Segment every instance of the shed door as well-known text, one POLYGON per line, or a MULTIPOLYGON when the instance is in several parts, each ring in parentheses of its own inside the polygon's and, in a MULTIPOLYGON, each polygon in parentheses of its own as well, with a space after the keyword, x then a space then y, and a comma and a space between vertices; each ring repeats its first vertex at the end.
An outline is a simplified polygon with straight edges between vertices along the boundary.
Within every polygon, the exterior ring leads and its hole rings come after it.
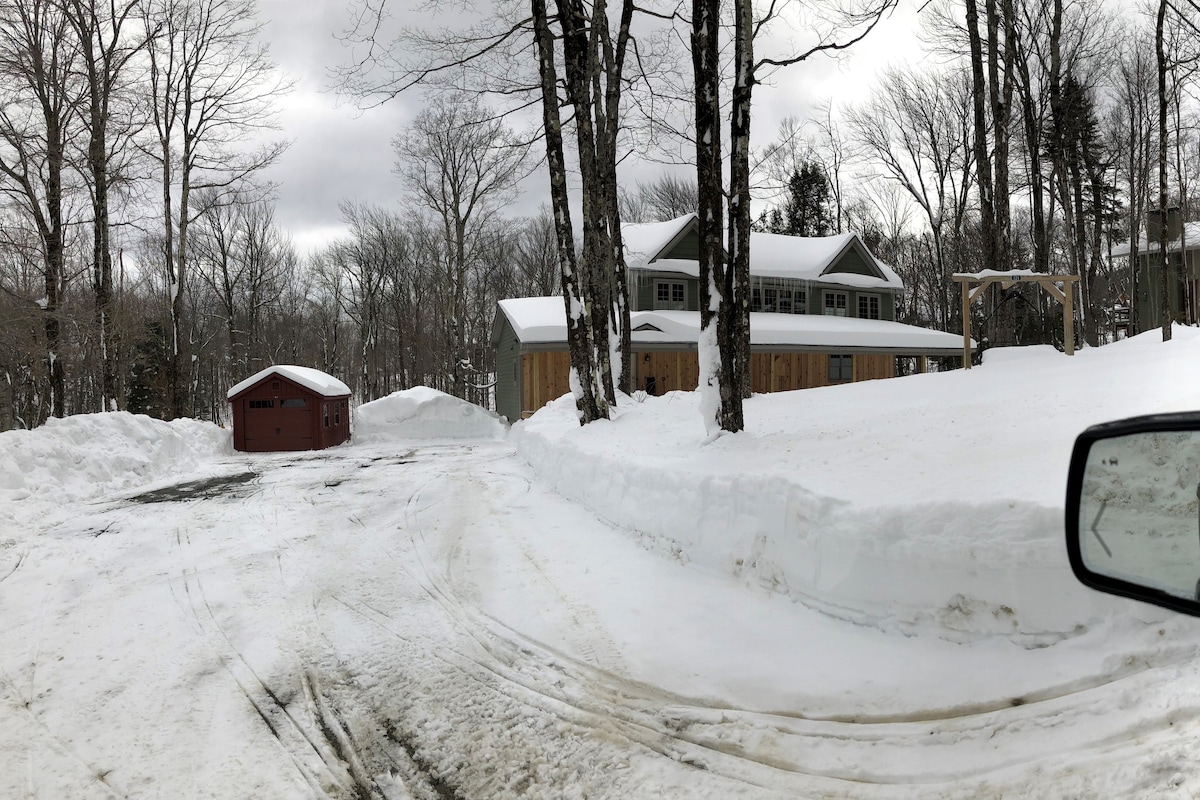
POLYGON ((307 450, 313 449, 312 416, 315 412, 307 398, 284 398, 280 399, 244 399, 245 445, 247 451, 260 452, 307 450))

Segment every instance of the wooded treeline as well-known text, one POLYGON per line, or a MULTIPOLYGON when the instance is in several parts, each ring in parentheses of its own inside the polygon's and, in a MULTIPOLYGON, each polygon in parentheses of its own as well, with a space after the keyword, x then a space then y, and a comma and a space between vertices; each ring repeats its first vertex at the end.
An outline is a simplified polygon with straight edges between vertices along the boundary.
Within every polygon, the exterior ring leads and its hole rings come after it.
POLYGON ((431 102, 395 140, 397 187, 407 200, 393 209, 343 203, 340 215, 348 233, 317 252, 300 255, 274 217, 274 188, 260 177, 284 149, 270 140, 273 106, 288 87, 263 49, 253 3, 248 0, 127 0, 118 7, 84 0, 6 0, 0 11, 0 429, 33 427, 56 415, 121 409, 167 418, 186 416, 227 421, 226 388, 265 366, 278 362, 316 366, 348 380, 360 402, 415 385, 428 385, 486 405, 492 358, 487 338, 498 298, 553 293, 558 285, 553 221, 546 212, 525 220, 499 214, 531 167, 527 149, 490 110, 468 98, 431 102))
MULTIPOLYGON (((628 299, 620 236, 620 222, 652 221, 699 209, 712 330, 711 385, 723 387, 710 413, 724 430, 740 428, 750 200, 760 229, 807 235, 854 231, 906 281, 898 320, 957 332, 963 323, 953 273, 1024 268, 1081 275, 1077 328, 1091 345, 1113 337, 1119 307, 1136 309, 1133 270, 1108 255, 1112 243, 1144 235, 1147 210, 1175 204, 1192 220, 1200 161, 1196 5, 1159 0, 1150 10, 1108 10, 1065 0, 943 0, 922 6, 922 37, 938 58, 883 74, 862 104, 825 106, 785 121, 768 147, 750 148, 751 89, 774 74, 803 82, 806 60, 852 47, 894 8, 888 0, 811 7, 812 41, 779 45, 770 24, 798 11, 783 3, 636 7, 631 0, 497 5, 495 16, 462 33, 405 33, 389 45, 364 15, 372 56, 344 74, 342 90, 371 100, 427 89, 426 110, 395 138, 397 185, 407 198, 393 209, 342 204, 346 237, 302 257, 273 218, 273 190, 260 176, 283 150, 270 139, 271 109, 288 86, 267 58, 251 0, 0 0, 0 428, 34 426, 55 415, 121 408, 164 416, 227 417, 224 388, 271 362, 306 363, 343 377, 361 402, 422 383, 486 405, 492 364, 488 334, 498 298, 562 293, 582 421, 604 417, 628 379, 628 299), (620 182, 634 156, 692 160, 699 140, 707 146, 697 176, 620 182), (531 219, 506 214, 517 185, 540 161, 550 172, 549 206, 531 219), (506 114, 531 105, 540 110, 539 139, 513 132, 506 114)), ((974 332, 984 345, 1058 342, 1062 310, 1019 285, 975 305, 974 332)), ((1162 324, 1132 316, 1131 333, 1162 324)))

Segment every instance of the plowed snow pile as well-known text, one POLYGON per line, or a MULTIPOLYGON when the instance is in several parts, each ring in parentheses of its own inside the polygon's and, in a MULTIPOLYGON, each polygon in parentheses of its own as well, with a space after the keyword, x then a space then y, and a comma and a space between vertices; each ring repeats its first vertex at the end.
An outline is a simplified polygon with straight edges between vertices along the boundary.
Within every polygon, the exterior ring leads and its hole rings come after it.
POLYGON ((416 387, 411 389, 395 392, 385 397, 356 407, 354 414, 354 440, 364 442, 397 439, 489 439, 503 438, 506 432, 505 423, 496 415, 476 405, 428 387, 416 387))
POLYGON ((1138 607, 1083 589, 1071 575, 1063 546, 1063 502, 1069 456, 1076 434, 1088 425, 1133 415, 1200 408, 1200 330, 1180 327, 1165 345, 1157 331, 1068 357, 1045 346, 991 350, 981 368, 752 397, 746 404, 746 431, 707 441, 695 393, 677 393, 621 404, 611 422, 579 427, 570 397, 563 397, 512 429, 518 447, 543 479, 619 527, 633 530, 689 561, 754 581, 839 617, 907 633, 931 623, 952 639, 999 632, 1031 645, 1055 640, 1098 618, 1138 607))
POLYGON ((18 500, 41 493, 60 501, 85 499, 182 474, 214 458, 232 453, 231 432, 209 423, 188 419, 165 422, 141 415, 120 412, 107 414, 86 414, 51 420, 34 431, 14 430, 0 434, 0 500, 18 500))

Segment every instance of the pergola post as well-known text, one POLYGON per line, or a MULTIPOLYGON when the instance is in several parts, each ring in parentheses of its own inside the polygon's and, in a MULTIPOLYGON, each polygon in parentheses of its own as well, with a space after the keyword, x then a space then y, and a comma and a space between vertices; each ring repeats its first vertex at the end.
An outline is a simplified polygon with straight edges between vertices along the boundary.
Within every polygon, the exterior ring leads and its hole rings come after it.
POLYGON ((1070 282, 1065 282, 1063 287, 1064 327, 1064 346, 1066 354, 1070 356, 1074 354, 1073 300, 1073 288, 1070 282))
POLYGON ((971 369, 970 307, 971 303, 970 294, 970 286, 967 281, 961 282, 962 290, 963 350, 963 368, 967 369, 971 369))

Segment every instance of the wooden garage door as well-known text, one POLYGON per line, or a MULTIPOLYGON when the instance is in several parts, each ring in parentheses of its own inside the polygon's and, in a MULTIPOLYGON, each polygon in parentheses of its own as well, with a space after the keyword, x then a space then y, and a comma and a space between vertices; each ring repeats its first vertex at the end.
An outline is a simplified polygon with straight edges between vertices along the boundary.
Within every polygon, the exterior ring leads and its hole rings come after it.
POLYGON ((308 398, 277 400, 258 400, 244 399, 245 443, 246 451, 259 452, 308 450, 313 448, 312 425, 312 414, 316 412, 308 398))

